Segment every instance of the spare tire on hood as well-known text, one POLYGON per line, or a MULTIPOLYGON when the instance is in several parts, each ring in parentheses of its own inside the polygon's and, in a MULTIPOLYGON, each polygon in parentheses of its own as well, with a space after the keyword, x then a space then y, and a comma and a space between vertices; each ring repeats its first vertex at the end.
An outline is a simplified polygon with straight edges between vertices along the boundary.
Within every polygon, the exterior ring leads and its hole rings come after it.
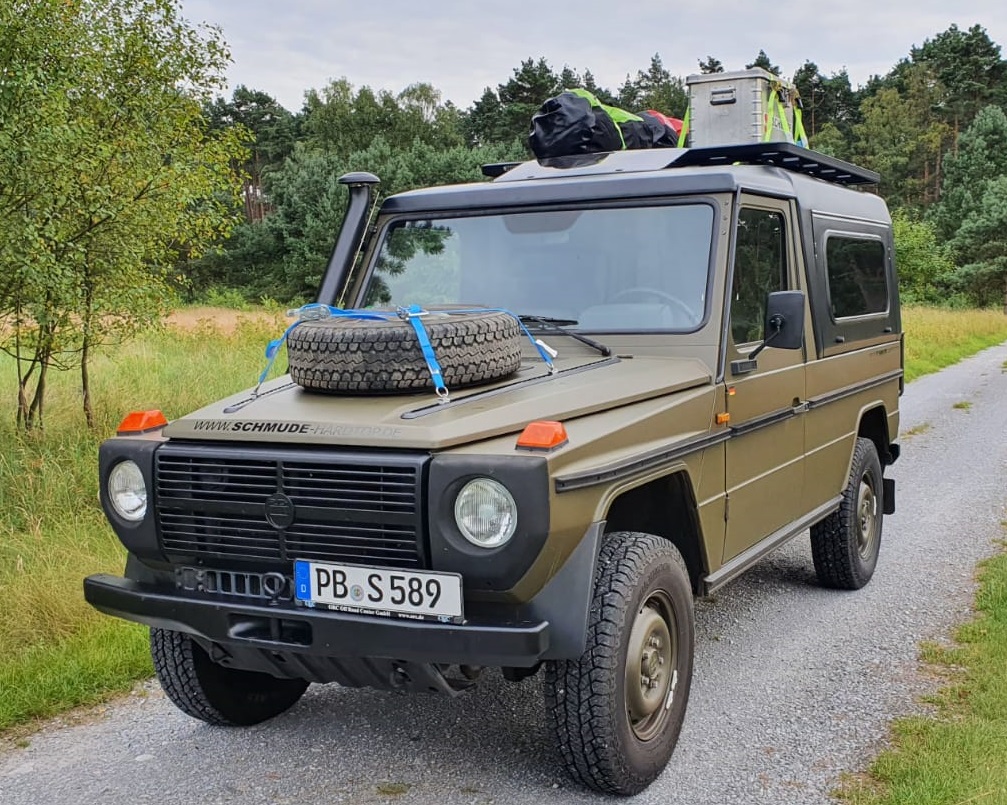
MULTIPOLYGON (((286 339, 291 379, 303 388, 315 391, 349 394, 381 394, 434 390, 432 377, 412 324, 388 311, 380 311, 392 314, 386 321, 337 317, 305 322, 292 329, 286 339)), ((431 309, 421 318, 448 389, 481 384, 505 377, 518 369, 521 361, 521 329, 514 316, 500 312, 451 313, 431 309)))

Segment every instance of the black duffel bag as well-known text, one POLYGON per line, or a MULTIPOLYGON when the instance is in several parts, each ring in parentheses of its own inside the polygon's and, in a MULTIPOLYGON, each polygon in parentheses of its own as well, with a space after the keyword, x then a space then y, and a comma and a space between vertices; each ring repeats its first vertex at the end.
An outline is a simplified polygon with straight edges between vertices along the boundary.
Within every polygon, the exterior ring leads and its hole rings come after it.
POLYGON ((547 100, 533 117, 529 143, 534 154, 539 159, 577 154, 615 151, 623 149, 623 140, 616 124, 605 110, 599 106, 594 106, 587 98, 570 91, 566 91, 547 100))

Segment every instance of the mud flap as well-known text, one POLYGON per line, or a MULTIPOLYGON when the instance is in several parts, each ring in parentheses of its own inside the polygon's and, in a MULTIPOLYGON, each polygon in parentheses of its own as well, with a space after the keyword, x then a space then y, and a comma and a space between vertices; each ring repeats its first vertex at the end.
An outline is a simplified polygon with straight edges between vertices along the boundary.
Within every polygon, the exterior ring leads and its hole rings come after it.
POLYGON ((883 511, 885 515, 895 514, 895 480, 890 478, 883 478, 883 500, 884 504, 883 511))

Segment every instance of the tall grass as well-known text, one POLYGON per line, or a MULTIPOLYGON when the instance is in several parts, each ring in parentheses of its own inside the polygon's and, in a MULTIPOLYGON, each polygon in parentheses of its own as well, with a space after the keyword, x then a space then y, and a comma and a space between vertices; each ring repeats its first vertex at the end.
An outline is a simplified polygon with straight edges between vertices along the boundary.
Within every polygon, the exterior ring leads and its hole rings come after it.
POLYGON ((998 310, 958 310, 912 306, 903 309, 903 326, 905 333, 905 365, 907 381, 937 371, 985 348, 1007 341, 1007 315, 998 310))
POLYGON ((221 333, 210 320, 187 331, 167 329, 149 334, 120 348, 103 350, 94 361, 92 372, 99 427, 92 433, 84 426, 76 377, 69 373, 54 373, 48 391, 45 433, 20 435, 13 426, 15 379, 13 360, 0 357, 0 393, 9 394, 8 405, 0 397, 0 728, 95 700, 126 687, 151 671, 144 628, 99 614, 83 601, 81 579, 92 572, 122 572, 124 553, 98 506, 97 449, 101 440, 112 434, 124 413, 136 409, 161 408, 170 419, 253 384, 264 363, 263 346, 280 331, 283 324, 245 323, 231 333, 221 333))
MULTIPOLYGON (((12 360, 0 355, 0 396, 0 431, 0 729, 116 693, 151 672, 144 628, 99 614, 83 602, 81 578, 95 572, 121 573, 125 555, 99 508, 96 471, 98 443, 112 434, 125 411, 160 407, 170 420, 253 384, 263 365, 263 346, 283 329, 282 320, 244 322, 232 331, 233 310, 216 314, 228 324, 223 330, 210 319, 190 330, 163 329, 121 347, 100 352, 92 367, 98 428, 92 433, 84 427, 76 376, 63 372, 51 376, 45 434, 20 436, 13 427, 16 380, 12 360)), ((985 346, 1007 339, 1007 317, 986 311, 946 311, 912 308, 905 310, 907 374, 910 378, 933 371, 985 346)))

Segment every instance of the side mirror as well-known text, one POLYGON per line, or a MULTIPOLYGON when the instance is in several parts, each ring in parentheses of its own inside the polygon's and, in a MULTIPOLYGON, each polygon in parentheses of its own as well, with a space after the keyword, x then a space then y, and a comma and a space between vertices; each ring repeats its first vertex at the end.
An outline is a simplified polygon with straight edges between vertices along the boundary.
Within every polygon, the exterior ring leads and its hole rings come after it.
POLYGON ((776 348, 785 349, 800 349, 804 342, 805 294, 800 291, 779 291, 768 294, 767 298, 765 322, 765 338, 762 344, 750 354, 748 360, 753 360, 764 348, 771 345, 776 348))

